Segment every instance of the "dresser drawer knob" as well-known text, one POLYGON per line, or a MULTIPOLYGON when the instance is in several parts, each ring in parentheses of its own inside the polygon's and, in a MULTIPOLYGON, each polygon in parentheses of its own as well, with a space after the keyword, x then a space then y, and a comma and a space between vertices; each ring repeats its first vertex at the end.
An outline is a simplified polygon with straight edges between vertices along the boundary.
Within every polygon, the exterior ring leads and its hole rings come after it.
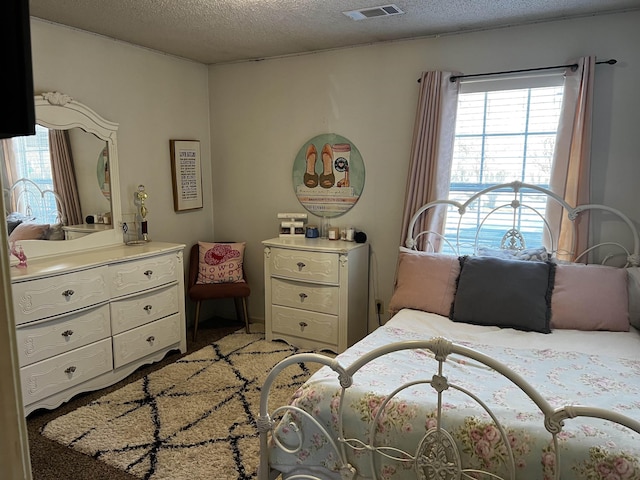
POLYGON ((145 340, 151 344, 155 341, 155 337, 154 336, 150 336, 145 340))
POLYGON ((63 332, 62 331, 61 335, 66 338, 72 336, 74 332, 71 330, 67 330, 63 332))
POLYGON ((66 299, 68 299, 75 293, 74 290, 70 289, 63 291, 62 294, 66 299))
POLYGON ((299 296, 302 304, 302 301, 303 303, 305 299, 308 298, 308 295, 304 293, 300 293, 299 296))
POLYGON ((299 322, 299 325, 301 329, 301 331, 304 331, 305 327, 306 327, 309 325, 305 322, 299 322))
POLYGON ((152 305, 147 305, 142 308, 148 313, 150 313, 152 309, 152 305))
POLYGON ((298 262, 297 264, 299 271, 303 271, 302 270, 306 265, 306 264, 302 262, 298 262))
POLYGON ((76 371, 76 367, 75 366, 71 366, 66 369, 63 371, 67 374, 72 374, 76 371))
POLYGON ((144 272, 144 275, 148 277, 149 279, 152 276, 153 272, 152 270, 148 270, 144 272))

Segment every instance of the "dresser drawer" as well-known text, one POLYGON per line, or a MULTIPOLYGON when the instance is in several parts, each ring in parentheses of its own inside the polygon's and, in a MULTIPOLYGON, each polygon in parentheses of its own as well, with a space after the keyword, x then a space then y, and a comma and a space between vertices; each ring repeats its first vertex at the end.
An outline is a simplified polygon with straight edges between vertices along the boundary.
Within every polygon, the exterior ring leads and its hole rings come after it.
POLYGON ((338 317, 331 315, 274 305, 273 304, 271 313, 272 319, 271 329, 274 334, 280 333, 286 335, 299 337, 323 343, 337 345, 338 343, 338 317))
POLYGON ((21 367, 55 356, 106 338, 111 336, 109 313, 109 306, 105 304, 98 307, 75 314, 70 314, 60 318, 53 319, 47 322, 30 325, 17 329, 16 334, 18 349, 19 363, 21 367))
POLYGON ((273 305, 280 305, 337 315, 339 311, 339 287, 329 285, 305 283, 275 278, 272 280, 271 301, 273 305))
POLYGON ((111 303, 111 328, 114 335, 125 331, 151 322, 175 313, 179 312, 179 294, 177 285, 173 285, 169 287, 136 296, 118 300, 111 303))
POLYGON ((176 281, 178 264, 175 254, 170 254, 142 259, 125 263, 121 263, 109 265, 109 276, 111 297, 118 297, 156 287, 176 281))
POLYGON ((39 400, 67 389, 110 371, 112 367, 112 352, 111 339, 108 338, 31 365, 20 368, 23 400, 24 405, 28 405, 39 400))
POLYGON ((270 270, 272 275, 289 278, 334 284, 338 284, 339 278, 338 255, 333 253, 303 251, 286 249, 272 248, 270 258, 270 270))
POLYGON ((181 338, 181 323, 179 314, 175 314, 117 335, 113 336, 114 367, 117 368, 144 357, 171 345, 180 342, 181 338))
POLYGON ((66 313, 109 300, 109 293, 106 281, 108 272, 106 266, 24 282, 15 282, 12 287, 16 326, 25 323, 66 313))

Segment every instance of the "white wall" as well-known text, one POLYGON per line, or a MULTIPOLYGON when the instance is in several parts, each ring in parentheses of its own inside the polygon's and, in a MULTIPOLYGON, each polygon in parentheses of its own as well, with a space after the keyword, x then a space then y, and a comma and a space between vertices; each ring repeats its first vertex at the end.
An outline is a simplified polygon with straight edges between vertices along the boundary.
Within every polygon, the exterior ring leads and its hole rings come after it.
POLYGON ((263 262, 261 240, 277 235, 277 211, 303 211, 294 194, 291 176, 293 160, 305 141, 320 133, 336 133, 348 138, 361 152, 367 172, 363 195, 351 211, 331 223, 341 225, 351 224, 367 233, 372 250, 370 330, 378 323, 373 313, 373 298, 381 298, 387 306, 391 295, 418 89, 416 81, 421 71, 441 69, 475 73, 563 64, 579 56, 597 55, 598 59, 618 58, 617 66, 597 66, 593 134, 592 199, 625 210, 637 224, 640 220, 640 204, 636 190, 640 172, 640 136, 636 131, 640 122, 640 96, 638 92, 640 73, 640 11, 622 14, 592 17, 465 34, 376 45, 285 58, 209 67, 209 84, 213 175, 212 179, 216 235, 220 238, 247 240, 246 266, 251 282, 250 316, 264 318, 263 262))
POLYGON ((133 193, 138 184, 144 184, 149 195, 147 203, 149 233, 152 240, 185 243, 185 261, 190 245, 200 239, 212 238, 213 233, 213 215, 211 185, 210 181, 203 182, 204 209, 178 213, 174 212, 169 147, 169 139, 195 139, 201 141, 202 168, 203 178, 211 179, 207 67, 201 64, 173 57, 99 36, 38 20, 32 18, 31 29, 35 92, 60 91, 85 104, 110 121, 119 123, 118 144, 122 209, 123 214, 134 213, 133 193))
POLYGON ((169 139, 196 139, 201 141, 202 168, 204 178, 210 178, 209 118, 207 69, 204 65, 161 54, 113 40, 38 20, 32 19, 31 28, 35 92, 60 91, 85 104, 107 119, 119 123, 118 141, 121 193, 123 201, 123 214, 134 212, 133 193, 138 184, 144 184, 149 195, 148 208, 149 233, 153 240, 183 243, 189 246, 197 239, 213 235, 213 217, 210 181, 204 184, 204 209, 178 213, 174 212, 169 147, 169 139))

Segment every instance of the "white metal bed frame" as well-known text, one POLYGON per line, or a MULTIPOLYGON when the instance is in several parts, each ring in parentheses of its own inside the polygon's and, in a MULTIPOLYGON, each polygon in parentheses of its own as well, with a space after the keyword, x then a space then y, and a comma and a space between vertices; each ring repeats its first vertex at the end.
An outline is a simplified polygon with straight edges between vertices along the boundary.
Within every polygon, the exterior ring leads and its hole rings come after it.
POLYGON ((573 207, 552 191, 539 186, 516 181, 510 183, 500 184, 486 188, 472 195, 464 202, 446 199, 433 201, 422 206, 413 216, 408 227, 405 247, 416 250, 419 238, 425 237, 426 249, 437 250, 435 246, 438 241, 446 244, 453 253, 461 254, 464 247, 470 247, 475 252, 479 245, 483 244, 483 229, 493 216, 506 210, 512 213, 513 223, 505 232, 499 245, 487 245, 508 250, 520 250, 526 247, 525 236, 518 227, 516 220, 518 211, 525 210, 533 212, 540 220, 549 243, 548 250, 550 255, 565 254, 575 261, 587 261, 590 254, 596 254, 600 251, 598 257, 599 263, 605 263, 622 254, 625 258, 626 266, 640 266, 640 238, 637 228, 628 216, 615 208, 599 204, 587 204, 573 207), (576 240, 577 222, 585 213, 604 213, 612 215, 619 223, 627 228, 629 233, 630 248, 617 241, 605 241, 595 242, 583 252, 576 252, 576 240), (554 202, 563 209, 562 214, 569 220, 572 227, 572 248, 567 252, 558 252, 558 239, 554 236, 549 223, 543 212, 521 200, 521 195, 539 194, 548 201, 544 203, 554 202), (474 243, 465 245, 460 239, 460 228, 465 215, 478 206, 481 200, 494 192, 512 196, 511 200, 491 208, 482 213, 477 230, 474 243), (440 207, 447 208, 447 215, 458 215, 458 227, 455 238, 448 238, 441 233, 429 230, 415 232, 419 220, 425 215, 440 207))
MULTIPOLYGON (((63 204, 62 198, 54 191, 50 189, 41 189, 39 185, 33 181, 27 178, 20 178, 9 187, 4 190, 5 198, 5 208, 10 211, 12 203, 16 206, 15 211, 29 217, 33 216, 33 211, 45 209, 48 197, 52 197, 55 201, 56 209, 52 211, 50 209, 48 213, 54 216, 56 224, 66 225, 66 219, 64 213, 61 208, 63 204)), ((8 211, 7 210, 6 215, 14 212, 8 211)), ((50 223, 44 222, 40 221, 40 223, 50 223)))
MULTIPOLYGON (((271 468, 269 460, 270 442, 287 453, 295 453, 302 448, 304 434, 294 422, 289 425, 297 435, 298 445, 293 447, 284 446, 273 432, 285 412, 294 412, 313 424, 321 432, 332 447, 340 464, 339 473, 343 480, 358 478, 356 470, 347 460, 348 449, 368 452, 373 480, 380 478, 374 465, 383 456, 410 465, 418 480, 436 478, 440 480, 471 478, 475 474, 484 473, 490 478, 515 480, 516 476, 514 455, 505 430, 489 406, 467 389, 449 382, 445 374, 447 358, 452 355, 469 359, 488 367, 514 384, 530 398, 544 416, 544 427, 552 436, 556 463, 555 478, 560 479, 561 450, 558 446, 558 438, 567 420, 582 417, 598 418, 624 426, 640 434, 640 422, 616 412, 587 406, 567 405, 556 409, 521 376, 502 363, 480 352, 440 337, 422 341, 406 341, 389 344, 371 351, 346 367, 333 358, 320 354, 310 353, 291 356, 277 364, 269 374, 261 390, 260 413, 257 422, 260 439, 260 453, 259 480, 275 479, 281 473, 271 468), (353 377, 361 368, 374 360, 394 352, 413 349, 428 350, 434 354, 435 366, 424 364, 425 377, 397 386, 385 399, 370 423, 370 438, 345 438, 342 413, 346 410, 345 393, 353 382, 353 377), (463 467, 457 445, 450 434, 442 425, 443 404, 448 393, 455 390, 474 400, 479 407, 490 416, 498 429, 507 453, 508 476, 502 478, 492 473, 463 467), (338 374, 340 385, 337 432, 330 432, 307 412, 296 406, 288 405, 269 410, 269 393, 280 372, 290 364, 314 362, 328 367, 338 374), (386 404, 405 389, 417 384, 429 384, 437 394, 436 426, 428 430, 413 451, 405 451, 392 446, 376 445, 375 428, 386 404)), ((447 200, 433 202, 424 206, 416 212, 409 226, 406 244, 407 248, 415 248, 419 237, 426 235, 435 235, 457 251, 461 245, 458 237, 454 242, 434 232, 424 231, 413 234, 419 216, 435 206, 443 204, 452 206, 462 217, 473 203, 487 193, 497 190, 513 191, 514 201, 490 210, 488 217, 500 208, 528 208, 520 203, 518 196, 525 189, 530 189, 548 196, 561 204, 572 222, 584 211, 605 211, 619 218, 630 230, 632 247, 628 248, 619 242, 600 242, 577 254, 571 252, 575 258, 581 259, 601 248, 612 248, 614 252, 608 252, 599 256, 604 263, 623 252, 626 264, 636 266, 640 263, 639 247, 640 238, 633 222, 624 214, 613 208, 594 204, 572 207, 548 190, 532 185, 515 182, 489 188, 477 193, 463 203, 447 200)), ((503 237, 500 248, 524 248, 524 244, 516 244, 510 240, 520 237, 515 224, 503 237)), ((321 476, 296 472, 287 475, 287 479, 323 480, 321 476)), ((480 242, 480 236, 476 235, 474 249, 480 242)), ((427 246, 433 246, 433 241, 426 241, 427 246)))

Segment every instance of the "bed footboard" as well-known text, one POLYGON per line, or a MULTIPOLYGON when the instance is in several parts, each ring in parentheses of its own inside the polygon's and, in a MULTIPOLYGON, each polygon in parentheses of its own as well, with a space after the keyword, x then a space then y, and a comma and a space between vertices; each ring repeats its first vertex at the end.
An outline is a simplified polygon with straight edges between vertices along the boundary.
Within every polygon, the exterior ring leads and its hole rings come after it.
POLYGON ((608 465, 624 473, 619 478, 640 478, 640 421, 612 410, 581 405, 554 406, 515 370, 478 350, 438 337, 433 339, 396 342, 375 348, 345 367, 338 360, 319 354, 300 354, 287 358, 274 367, 262 388, 258 424, 260 435, 260 480, 271 479, 282 473, 284 478, 326 479, 331 478, 345 479, 368 478, 378 479, 415 478, 421 479, 500 478, 561 478, 563 460, 583 456, 587 459, 572 465, 570 469, 580 479, 591 466, 590 461, 608 465), (280 372, 289 365, 302 362, 316 362, 326 366, 295 395, 290 405, 269 409, 269 393, 280 372), (516 402, 512 412, 503 410, 504 397, 516 398, 515 390, 532 406, 525 410, 516 402), (408 366, 406 376, 398 369, 396 385, 390 386, 381 380, 389 370, 408 366), (587 432, 585 441, 564 425, 580 418, 588 423, 578 430, 587 432), (483 377, 490 374, 502 379, 488 390, 483 377), (607 440, 612 434, 614 438, 625 438, 613 446, 607 440), (374 381, 358 381, 367 371, 374 381), (588 426, 589 419, 599 419, 598 427, 588 426), (610 450, 598 450, 599 442, 604 442, 610 450), (599 430, 602 422, 612 431, 599 430))

